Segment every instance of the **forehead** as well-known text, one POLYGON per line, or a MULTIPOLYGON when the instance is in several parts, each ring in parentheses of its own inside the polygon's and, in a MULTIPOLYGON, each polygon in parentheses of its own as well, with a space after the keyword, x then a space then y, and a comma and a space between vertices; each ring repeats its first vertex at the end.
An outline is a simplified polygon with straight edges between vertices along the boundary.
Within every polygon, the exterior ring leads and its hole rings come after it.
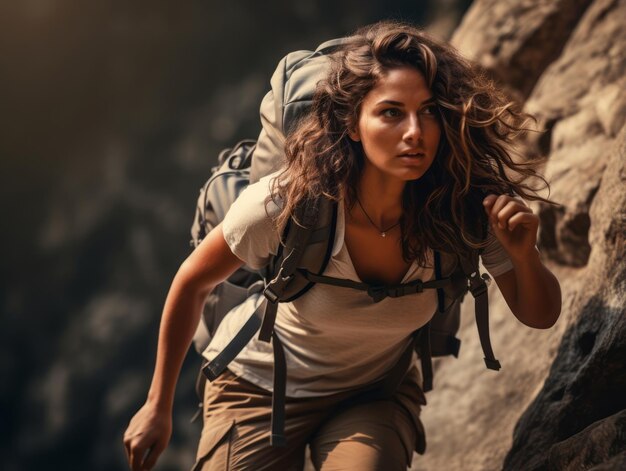
POLYGON ((424 75, 414 67, 400 67, 387 70, 379 79, 373 88, 368 92, 364 98, 364 103, 373 104, 383 100, 398 101, 404 103, 421 102, 430 98, 432 94, 426 82, 424 75))

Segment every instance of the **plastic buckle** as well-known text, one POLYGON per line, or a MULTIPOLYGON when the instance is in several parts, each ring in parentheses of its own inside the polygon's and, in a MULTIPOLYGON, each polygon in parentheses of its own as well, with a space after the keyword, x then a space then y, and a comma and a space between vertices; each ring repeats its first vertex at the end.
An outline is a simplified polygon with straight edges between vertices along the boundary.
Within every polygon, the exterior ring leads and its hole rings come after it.
POLYGON ((295 276, 292 274, 285 277, 282 275, 283 271, 282 266, 280 270, 276 277, 270 281, 263 291, 264 296, 268 299, 268 301, 274 304, 278 302, 284 291, 286 286, 295 276))
POLYGON ((385 297, 387 297, 388 292, 386 287, 384 286, 370 286, 367 291, 367 294, 371 297, 374 302, 378 302, 382 301, 385 297))
POLYGON ((474 272, 470 277, 468 284, 468 289, 472 294, 474 298, 476 298, 486 293, 488 289, 488 285, 486 279, 481 276, 477 276, 480 274, 478 272, 474 272))
POLYGON ((278 302, 279 297, 272 289, 271 285, 267 285, 263 291, 264 296, 268 299, 268 301, 274 304, 278 302))
POLYGON ((482 275, 481 273, 481 278, 484 280, 488 287, 489 285, 490 287, 492 280, 492 279, 488 273, 483 273, 482 275))

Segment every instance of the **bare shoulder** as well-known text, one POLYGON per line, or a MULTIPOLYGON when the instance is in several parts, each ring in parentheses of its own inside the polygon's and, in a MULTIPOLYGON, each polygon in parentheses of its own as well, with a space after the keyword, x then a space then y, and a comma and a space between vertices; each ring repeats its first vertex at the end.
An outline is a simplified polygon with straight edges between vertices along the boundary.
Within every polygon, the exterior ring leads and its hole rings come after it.
POLYGON ((189 282, 212 287, 226 279, 235 271, 244 264, 231 250, 224 237, 222 226, 220 223, 207 236, 188 257, 183 263, 179 271, 189 282))

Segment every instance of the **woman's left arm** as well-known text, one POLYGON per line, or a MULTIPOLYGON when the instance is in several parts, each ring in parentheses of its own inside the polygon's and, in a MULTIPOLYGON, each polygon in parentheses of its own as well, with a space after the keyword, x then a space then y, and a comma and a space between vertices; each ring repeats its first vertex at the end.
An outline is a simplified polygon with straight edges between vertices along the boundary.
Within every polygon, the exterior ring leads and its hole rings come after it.
POLYGON ((554 325, 561 311, 561 292, 558 280, 541 262, 536 246, 536 241, 539 219, 525 203, 520 199, 505 195, 487 195, 483 202, 494 234, 508 254, 513 264, 514 269, 494 278, 513 314, 523 323, 534 328, 548 328, 554 325))

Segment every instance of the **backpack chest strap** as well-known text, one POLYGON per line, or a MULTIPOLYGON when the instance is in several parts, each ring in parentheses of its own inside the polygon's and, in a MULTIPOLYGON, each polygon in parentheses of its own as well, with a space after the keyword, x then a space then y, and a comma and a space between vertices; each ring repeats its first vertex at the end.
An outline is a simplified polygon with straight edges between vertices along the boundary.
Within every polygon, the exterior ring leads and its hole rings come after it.
POLYGON ((439 289, 444 287, 451 283, 450 278, 435 280, 423 281, 418 279, 410 282, 396 285, 372 285, 361 282, 357 282, 352 280, 314 274, 304 269, 298 269, 299 273, 310 282, 319 283, 335 286, 345 287, 367 292, 374 302, 379 302, 388 297, 395 298, 411 294, 421 293, 425 289, 439 289))

